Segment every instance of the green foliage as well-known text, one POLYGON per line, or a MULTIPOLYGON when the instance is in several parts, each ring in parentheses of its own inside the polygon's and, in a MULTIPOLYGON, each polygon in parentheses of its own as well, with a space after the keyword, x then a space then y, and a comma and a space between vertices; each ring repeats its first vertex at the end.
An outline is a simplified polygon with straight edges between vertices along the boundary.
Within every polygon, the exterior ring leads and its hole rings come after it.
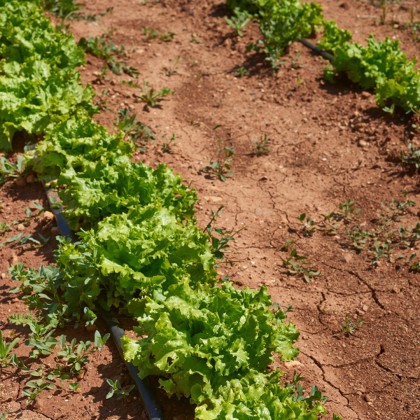
POLYGON ((167 96, 173 94, 173 92, 169 87, 164 87, 159 90, 155 89, 152 85, 151 87, 148 82, 144 82, 144 87, 143 85, 142 91, 138 98, 145 103, 148 107, 156 108, 160 106, 160 102, 167 96))
POLYGON ((187 278, 193 283, 206 282, 215 283, 213 256, 205 234, 193 224, 180 224, 177 220, 176 216, 163 207, 149 205, 126 214, 122 213, 111 216, 102 220, 95 229, 79 234, 82 241, 76 244, 62 243, 57 259, 65 274, 62 283, 65 298, 71 307, 79 308, 81 304, 93 308, 100 307, 108 309, 113 306, 123 308, 130 299, 157 289, 166 290, 169 286, 187 278))
POLYGON ((34 401, 42 391, 47 390, 51 390, 55 389, 55 385, 51 382, 48 380, 42 379, 39 379, 31 380, 25 383, 25 386, 23 390, 22 389, 22 394, 26 396, 29 401, 34 401))
POLYGON ((234 240, 235 235, 239 233, 240 231, 229 230, 222 227, 214 227, 216 220, 220 215, 223 208, 221 205, 216 212, 211 211, 211 218, 204 230, 208 235, 210 239, 211 243, 212 251, 216 259, 221 259, 225 258, 225 254, 230 242, 234 240))
POLYGON ((17 132, 24 132, 37 135, 43 133, 50 123, 66 116, 79 106, 92 114, 94 110, 91 101, 93 94, 91 88, 83 88, 80 81, 80 76, 75 67, 84 63, 84 55, 70 36, 54 30, 49 21, 34 2, 1 1, 0 5, 1 9, 0 21, 0 77, 0 149, 11 151, 13 135, 17 132))
POLYGON ((298 216, 298 220, 302 223, 303 227, 303 232, 304 236, 313 236, 316 230, 317 226, 316 222, 309 216, 308 216, 304 213, 303 213, 298 216))
POLYGON ((6 367, 12 363, 15 359, 13 354, 12 353, 13 348, 19 343, 19 339, 18 337, 9 342, 4 339, 1 330, 0 331, 0 373, 2 368, 6 367))
POLYGON ((126 139, 136 144, 139 150, 143 152, 147 151, 148 142, 155 139, 155 134, 151 128, 141 122, 136 120, 136 114, 130 114, 130 112, 127 108, 123 108, 118 111, 117 118, 117 125, 119 129, 123 132, 126 139))
POLYGON ((267 59, 275 69, 278 65, 278 60, 285 52, 291 43, 301 38, 310 36, 315 30, 315 28, 322 24, 322 11, 321 6, 315 3, 302 3, 298 0, 228 0, 227 5, 233 11, 233 15, 230 19, 228 23, 238 31, 247 23, 251 16, 254 16, 259 23, 261 33, 264 37, 256 45, 252 46, 253 49, 262 50, 266 55, 267 59))
POLYGON ((156 29, 155 28, 143 27, 142 29, 142 33, 146 36, 148 40, 152 40, 157 39, 162 42, 172 42, 174 38, 175 34, 174 32, 160 32, 156 29))
POLYGON ((310 36, 314 32, 316 27, 321 25, 322 21, 322 11, 321 6, 315 3, 301 3, 295 0, 287 0, 289 1, 271 2, 266 3, 273 5, 261 13, 262 18, 260 22, 260 28, 261 32, 264 37, 263 44, 263 48, 268 60, 275 68, 279 59, 293 41, 310 36))
POLYGON ((234 8, 232 16, 228 17, 225 18, 226 22, 236 33, 240 38, 243 34, 244 29, 246 26, 250 21, 252 17, 252 16, 249 12, 245 10, 241 10, 240 8, 234 8))
MULTIPOLYGON (((10 293, 16 293, 30 309, 35 312, 40 319, 44 319, 48 327, 47 333, 51 328, 63 327, 67 322, 69 317, 67 305, 62 300, 58 291, 61 273, 56 267, 50 266, 41 266, 37 271, 31 268, 25 269, 22 264, 18 264, 11 267, 9 271, 12 279, 20 281, 21 284, 10 291, 10 293)), ((36 321, 31 317, 27 320, 26 325, 36 321)), ((35 324, 32 329, 36 329, 35 324)))
MULTIPOLYGON (((90 341, 78 342, 55 336, 56 328, 71 320, 83 320, 89 325, 95 323, 97 309, 115 309, 138 320, 138 340, 124 338, 125 357, 138 365, 142 377, 152 374, 161 375, 160 382, 168 394, 185 395, 196 405, 197 418, 292 418, 315 419, 325 411, 317 389, 307 397, 279 381, 282 372, 268 370, 276 352, 286 361, 298 355, 294 343, 298 337, 297 329, 285 320, 285 312, 272 309, 273 304, 266 290, 237 290, 229 283, 220 284, 215 270, 214 253, 222 252, 227 243, 222 237, 213 249, 207 233, 197 228, 194 213, 196 193, 183 185, 181 178, 162 165, 154 169, 131 160, 133 145, 125 141, 123 133, 112 135, 92 120, 92 91, 82 87, 76 67, 83 62, 83 53, 71 38, 55 31, 34 2, 15 0, 0 0, 0 127, 0 146, 10 150, 14 132, 21 131, 42 136, 36 149, 28 155, 29 169, 37 173, 39 179, 56 188, 72 229, 78 232, 78 243, 61 240, 55 267, 27 271, 20 265, 11 269, 12 276, 22 282, 16 290, 32 310, 32 315, 13 315, 9 322, 26 327, 30 357, 37 360, 59 348, 55 367, 44 366, 29 373, 34 379, 26 383, 23 392, 31 401, 41 392, 57 386, 57 380, 76 378, 85 367, 92 350, 103 345, 108 338, 95 334, 95 346, 90 341)), ((114 57, 124 52, 100 37, 82 41, 81 45, 107 62, 111 69, 118 64, 114 57)), ((148 106, 156 106, 171 91, 167 88, 157 91, 146 85, 140 97, 148 106)), ((128 113, 120 114, 120 127, 129 138, 138 127, 128 113)), ((127 395, 116 381, 109 381, 112 395, 127 395)), ((223 166, 230 160, 234 149, 225 147, 223 166)), ((72 392, 78 389, 77 381, 66 384, 72 392)))
POLYGON ((335 54, 332 65, 326 69, 325 76, 329 81, 333 81, 335 76, 340 73, 344 73, 351 81, 360 85, 363 89, 372 90, 376 93, 377 104, 385 110, 392 113, 397 106, 408 112, 417 112, 420 108, 420 73, 416 68, 416 59, 410 60, 399 48, 399 42, 388 38, 383 41, 376 41, 372 35, 368 37, 366 47, 351 41, 352 36, 350 32, 339 29, 335 22, 329 21, 324 23, 324 35, 318 45, 322 48, 335 54))
POLYGON ((288 258, 283 260, 283 265, 287 270, 288 275, 294 275, 302 277, 305 282, 308 283, 316 276, 320 275, 320 271, 315 268, 311 267, 309 262, 307 261, 307 257, 299 254, 295 248, 291 248, 288 258))
POLYGON ((0 185, 6 183, 9 179, 17 177, 23 173, 25 169, 25 160, 24 155, 18 154, 16 164, 7 159, 3 156, 0 156, 0 185))
POLYGON ((81 9, 82 5, 74 0, 41 0, 41 6, 46 10, 51 11, 55 15, 63 19, 69 18, 72 15, 76 13, 81 9))
POLYGON ((105 61, 111 71, 115 74, 120 75, 124 73, 132 77, 135 77, 139 74, 137 70, 121 61, 116 61, 116 56, 120 56, 125 53, 125 49, 123 46, 117 47, 104 35, 97 37, 90 37, 87 39, 83 37, 79 40, 79 45, 87 52, 105 61))
POLYGON ((258 156, 264 156, 269 154, 270 152, 270 145, 272 141, 265 133, 259 140, 255 142, 254 146, 253 155, 258 156))
POLYGON ((415 147, 412 143, 409 143, 407 147, 408 149, 407 154, 401 154, 401 162, 404 167, 408 169, 406 170, 412 171, 418 173, 420 172, 420 148, 415 147))
POLYGON ((347 313, 340 327, 340 331, 345 335, 347 336, 352 335, 363 325, 363 320, 359 318, 355 320, 348 314, 347 313))
POLYGON ((409 250, 415 248, 420 238, 420 222, 412 227, 397 224, 406 213, 408 208, 416 204, 411 200, 405 199, 404 201, 394 200, 387 204, 383 204, 376 218, 372 220, 370 224, 365 220, 360 218, 360 209, 354 201, 347 200, 340 204, 338 211, 330 213, 324 217, 324 221, 317 226, 329 235, 338 235, 341 239, 341 246, 353 249, 358 253, 366 253, 372 265, 378 266, 381 260, 385 259, 394 264, 404 263, 410 270, 414 263, 414 270, 417 254, 408 254, 409 250))
POLYGON ((106 381, 107 383, 110 387, 110 391, 106 394, 106 399, 109 399, 115 396, 119 399, 126 398, 135 387, 134 385, 131 385, 127 387, 123 387, 118 379, 117 380, 113 380, 107 377, 106 381))
POLYGON ((239 66, 235 69, 234 73, 235 77, 240 78, 247 76, 249 73, 245 66, 239 66))
MULTIPOLYGON (((231 284, 225 283, 219 287, 209 286, 194 290, 185 282, 172 285, 164 294, 155 294, 153 298, 133 299, 128 306, 131 313, 138 319, 139 325, 135 330, 140 338, 136 340, 125 337, 123 343, 125 357, 136 365, 142 378, 151 375, 160 375, 160 385, 171 395, 187 396, 193 404, 197 404, 196 418, 226 418, 230 415, 236 417, 247 414, 247 418, 281 418, 280 414, 290 412, 299 407, 300 414, 306 413, 307 404, 296 404, 289 389, 278 387, 278 373, 267 373, 266 368, 272 362, 272 352, 279 352, 283 360, 294 358, 298 352, 291 346, 298 336, 296 329, 290 324, 284 322, 285 314, 280 310, 276 312, 268 311, 271 301, 265 289, 257 291, 234 289, 231 284), (258 413, 268 413, 258 417, 258 413)), ((315 413, 323 411, 317 404, 308 418, 316 418, 315 413)))
POLYGON ((102 347, 109 338, 110 334, 107 334, 102 338, 97 330, 94 335, 96 341, 95 346, 89 341, 80 341, 78 342, 74 337, 68 344, 66 336, 62 335, 59 338, 58 343, 61 349, 61 350, 57 352, 57 356, 60 360, 66 370, 72 374, 78 376, 85 367, 89 361, 89 355, 96 350, 96 343, 97 343, 102 347))
POLYGON ((210 164, 200 169, 199 173, 203 172, 206 173, 208 178, 217 177, 220 181, 224 182, 228 179, 226 178, 233 173, 232 166, 234 152, 234 148, 230 147, 223 147, 218 150, 218 156, 217 160, 211 161, 210 164))
POLYGON ((420 74, 416 67, 416 59, 409 60, 399 47, 399 42, 388 38, 383 41, 376 41, 372 35, 368 37, 366 47, 352 41, 352 34, 346 30, 339 29, 334 21, 324 21, 321 6, 316 3, 302 3, 298 0, 227 0, 227 5, 232 10, 233 16, 227 19, 228 24, 239 33, 250 18, 254 18, 258 21, 263 38, 256 43, 249 45, 249 50, 263 51, 274 69, 279 67, 279 59, 285 52, 290 44, 299 39, 308 37, 322 25, 324 32, 323 39, 317 44, 323 49, 334 54, 332 64, 325 69, 325 78, 332 82, 338 74, 343 73, 353 82, 360 85, 364 89, 371 90, 375 92, 378 105, 388 112, 393 112, 396 107, 401 108, 407 112, 417 112, 420 108, 420 74))

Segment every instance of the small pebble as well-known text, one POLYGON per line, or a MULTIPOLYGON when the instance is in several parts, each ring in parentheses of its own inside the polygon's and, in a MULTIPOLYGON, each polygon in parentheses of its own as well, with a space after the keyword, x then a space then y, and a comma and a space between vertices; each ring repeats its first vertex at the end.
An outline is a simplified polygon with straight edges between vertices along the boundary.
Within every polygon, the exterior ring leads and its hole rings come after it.
POLYGON ((364 140, 359 140, 358 145, 363 148, 367 147, 368 145, 368 143, 364 140))

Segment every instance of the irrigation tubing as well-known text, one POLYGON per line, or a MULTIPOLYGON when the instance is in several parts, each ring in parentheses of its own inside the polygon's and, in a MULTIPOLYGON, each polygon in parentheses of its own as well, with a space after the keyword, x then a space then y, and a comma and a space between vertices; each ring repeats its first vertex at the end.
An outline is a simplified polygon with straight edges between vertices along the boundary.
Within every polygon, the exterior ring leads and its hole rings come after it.
MULTIPOLYGON (((108 328, 112 335, 120 356, 123 360, 133 380, 143 402, 149 418, 151 420, 163 420, 162 412, 155 398, 151 389, 146 382, 140 379, 138 370, 132 363, 125 360, 123 356, 123 351, 121 345, 121 339, 125 334, 124 330, 114 321, 111 312, 100 311, 100 315, 107 325, 108 328)), ((55 217, 60 234, 74 241, 77 240, 73 232, 70 228, 62 212, 62 207, 54 208, 52 210, 55 217)), ((43 186, 50 204, 56 202, 56 192, 43 186)))
POLYGON ((333 55, 329 54, 329 53, 321 49, 307 40, 302 38, 299 38, 298 41, 308 48, 314 52, 318 54, 329 61, 332 62, 334 58, 333 55))

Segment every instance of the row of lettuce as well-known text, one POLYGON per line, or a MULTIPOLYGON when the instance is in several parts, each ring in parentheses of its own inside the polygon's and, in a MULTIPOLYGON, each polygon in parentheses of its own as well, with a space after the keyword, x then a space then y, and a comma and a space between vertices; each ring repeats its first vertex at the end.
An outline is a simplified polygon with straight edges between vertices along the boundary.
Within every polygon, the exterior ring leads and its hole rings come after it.
POLYGON ((113 135, 92 120, 95 110, 92 88, 82 86, 77 67, 84 63, 84 55, 71 36, 55 30, 45 16, 37 0, 0 0, 0 149, 11 152, 13 139, 19 133, 38 141, 36 149, 26 156, 28 168, 38 174, 38 178, 57 190, 62 201, 66 218, 77 235, 77 243, 62 239, 57 254, 58 277, 56 285, 67 312, 66 317, 92 320, 98 311, 106 310, 128 315, 136 321, 137 339, 123 338, 124 357, 136 365, 142 378, 151 375, 159 376, 159 382, 169 395, 186 396, 196 407, 196 419, 315 419, 325 411, 317 388, 306 398, 292 386, 280 382, 281 372, 269 368, 275 358, 291 360, 299 353, 293 345, 299 336, 296 328, 285 320, 285 313, 275 308, 266 290, 237 290, 228 282, 220 283, 208 235, 199 229, 194 216, 196 193, 185 187, 178 176, 162 165, 154 169, 131 160, 132 147, 119 134, 113 135))
POLYGON ((350 80, 364 89, 371 90, 375 92, 378 105, 388 112, 393 112, 396 107, 409 112, 418 112, 420 108, 420 72, 416 69, 416 59, 410 60, 400 49, 398 40, 394 40, 387 38, 383 41, 376 41, 373 36, 369 36, 365 46, 353 41, 351 32, 338 28, 334 21, 328 21, 324 19, 321 6, 316 3, 303 3, 299 0, 227 0, 227 4, 233 15, 233 19, 239 26, 253 19, 259 23, 260 31, 263 37, 254 47, 263 51, 266 55, 268 61, 275 66, 290 44, 299 39, 309 37, 320 30, 324 33, 317 46, 333 55, 332 63, 325 69, 325 78, 332 83, 338 75, 343 74, 350 80))

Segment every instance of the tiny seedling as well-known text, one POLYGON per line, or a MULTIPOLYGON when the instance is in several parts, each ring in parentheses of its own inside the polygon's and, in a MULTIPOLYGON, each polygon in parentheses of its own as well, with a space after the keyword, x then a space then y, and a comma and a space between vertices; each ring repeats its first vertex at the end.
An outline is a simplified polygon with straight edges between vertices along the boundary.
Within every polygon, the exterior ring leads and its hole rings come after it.
POLYGON ((134 113, 130 114, 130 111, 126 108, 119 110, 117 114, 117 125, 120 130, 125 133, 126 138, 136 144, 141 152, 147 151, 148 143, 155 139, 155 134, 151 128, 141 122, 136 120, 136 114, 134 113))
POLYGON ((289 253, 289 257, 285 260, 283 260, 283 265, 287 270, 288 275, 297 275, 303 278, 306 283, 308 283, 316 276, 320 275, 320 271, 314 268, 310 267, 306 256, 299 255, 296 249, 292 248, 289 253))
POLYGON ((5 367, 9 366, 11 364, 16 364, 16 356, 12 354, 12 351, 15 346, 19 343, 19 338, 15 338, 11 341, 9 342, 4 339, 1 330, 0 331, 0 374, 2 370, 5 367))
POLYGON ((173 132, 171 135, 169 139, 170 140, 167 140, 166 133, 162 136, 165 140, 162 145, 161 149, 162 153, 166 153, 170 154, 173 152, 172 145, 176 140, 175 134, 173 132))
POLYGON ((294 396, 294 401, 305 401, 308 405, 308 407, 313 408, 320 402, 327 400, 327 397, 323 396, 320 390, 315 386, 312 387, 309 395, 305 396, 305 390, 301 382, 305 379, 299 374, 294 372, 292 380, 290 383, 286 384, 286 388, 293 390, 294 396))
POLYGON ((18 325, 27 326, 30 331, 28 338, 25 341, 25 345, 30 346, 31 350, 29 354, 30 358, 36 359, 41 356, 49 356, 55 348, 57 341, 52 335, 54 333, 56 325, 53 323, 43 323, 41 319, 36 318, 30 314, 13 314, 8 319, 11 324, 18 325))
POLYGON ((42 391, 55 389, 55 385, 51 382, 41 378, 42 379, 32 380, 28 381, 25 385, 25 387, 22 392, 27 398, 30 401, 34 401, 42 391))
POLYGON ((403 167, 408 171, 406 172, 419 173, 420 171, 420 148, 416 148, 412 143, 408 143, 407 147, 408 149, 408 153, 406 154, 401 153, 401 163, 403 167))
POLYGON ((9 224, 4 223, 0 223, 0 236, 2 236, 7 232, 11 231, 11 228, 9 224))
POLYGON ((222 182, 226 181, 227 177, 233 173, 232 166, 234 152, 234 148, 230 147, 223 147, 219 152, 219 157, 216 161, 211 161, 210 164, 202 168, 199 172, 203 172, 206 173, 208 178, 216 177, 222 182))
POLYGON ((224 259, 226 251, 229 246, 229 242, 233 241, 235 237, 242 229, 236 230, 230 230, 223 228, 218 228, 214 227, 215 222, 220 215, 224 207, 225 206, 220 206, 216 212, 211 211, 211 216, 210 220, 204 229, 204 230, 208 235, 211 241, 212 251, 216 259, 224 259))
POLYGON ((369 251, 369 252, 372 256, 372 260, 371 261, 372 265, 376 266, 380 265, 379 264, 380 259, 385 258, 391 260, 392 246, 392 244, 388 241, 382 241, 376 240, 371 247, 369 251))
POLYGON ((234 73, 235 77, 240 78, 247 76, 249 73, 249 72, 246 67, 243 66, 239 66, 235 68, 234 73))
POLYGON ((410 271, 414 273, 420 273, 420 260, 417 259, 417 255, 418 254, 414 253, 409 256, 407 263, 410 271))
POLYGON ((44 9, 49 11, 55 15, 63 20, 67 19, 71 17, 80 17, 79 11, 82 5, 75 0, 41 0, 41 5, 44 9))
POLYGON ((146 107, 150 107, 155 108, 159 107, 159 103, 167 96, 173 94, 173 92, 169 87, 164 87, 159 90, 157 90, 153 87, 149 85, 150 84, 145 80, 142 90, 141 95, 138 95, 138 98, 146 104, 146 107))
POLYGON ((280 248, 280 250, 285 252, 289 252, 289 251, 294 243, 294 240, 292 239, 287 239, 280 248))
POLYGON ((237 36, 242 37, 245 28, 252 18, 252 16, 246 11, 242 10, 239 8, 235 8, 235 9, 232 16, 230 17, 225 17, 225 20, 228 25, 234 30, 237 36))
POLYGON ((341 325, 340 330, 344 335, 349 336, 355 333, 363 324, 363 319, 359 318, 355 320, 348 314, 346 314, 344 319, 341 325))
POLYGON ((356 252, 359 253, 365 249, 371 238, 371 231, 364 229, 360 225, 356 224, 349 229, 346 229, 346 233, 351 241, 351 245, 356 252))
POLYGON ((78 391, 80 387, 80 383, 78 382, 73 382, 68 384, 69 390, 69 391, 73 392, 77 392, 78 391))
POLYGON ((74 375, 79 375, 81 371, 89 361, 88 355, 91 351, 91 341, 83 341, 77 342, 76 338, 74 338, 67 344, 65 335, 61 335, 58 340, 59 345, 61 349, 57 354, 61 361, 64 362, 65 366, 70 373, 74 375))
POLYGON ((253 154, 255 156, 264 156, 269 154, 270 152, 270 145, 272 141, 265 133, 259 140, 254 143, 254 147, 253 154))
POLYGON ((155 28, 143 27, 142 29, 142 33, 146 36, 147 40, 154 40, 156 39, 162 42, 172 42, 174 38, 175 34, 174 32, 160 32, 156 29, 155 28))
POLYGON ((310 216, 308 216, 304 213, 303 213, 298 216, 298 220, 302 223, 303 227, 303 232, 304 236, 313 236, 317 228, 317 225, 310 216))
POLYGON ((336 212, 332 212, 324 216, 324 220, 333 220, 339 222, 343 221, 344 223, 348 223, 354 219, 360 212, 361 210, 354 201, 349 199, 350 200, 346 200, 339 204, 339 210, 336 212))
POLYGON ((25 160, 23 155, 19 154, 16 160, 16 164, 7 159, 3 156, 0 157, 0 185, 4 184, 4 183, 13 178, 17 178, 24 172, 25 168, 25 160))
POLYGON ((178 56, 175 61, 171 67, 167 66, 163 67, 163 69, 162 69, 165 76, 170 77, 178 73, 178 65, 180 60, 180 56, 178 56))
POLYGON ((131 392, 134 388, 135 387, 134 385, 130 385, 125 387, 123 387, 118 379, 114 381, 114 380, 107 378, 106 381, 107 383, 110 387, 110 391, 106 394, 106 399, 109 399, 115 396, 119 399, 126 398, 131 392))
POLYGON ((116 60, 115 56, 120 56, 125 54, 125 49, 123 46, 117 47, 104 34, 98 37, 80 38, 79 44, 85 51, 105 61, 109 69, 115 74, 120 75, 124 73, 132 77, 138 76, 138 71, 134 68, 122 62, 116 60))

